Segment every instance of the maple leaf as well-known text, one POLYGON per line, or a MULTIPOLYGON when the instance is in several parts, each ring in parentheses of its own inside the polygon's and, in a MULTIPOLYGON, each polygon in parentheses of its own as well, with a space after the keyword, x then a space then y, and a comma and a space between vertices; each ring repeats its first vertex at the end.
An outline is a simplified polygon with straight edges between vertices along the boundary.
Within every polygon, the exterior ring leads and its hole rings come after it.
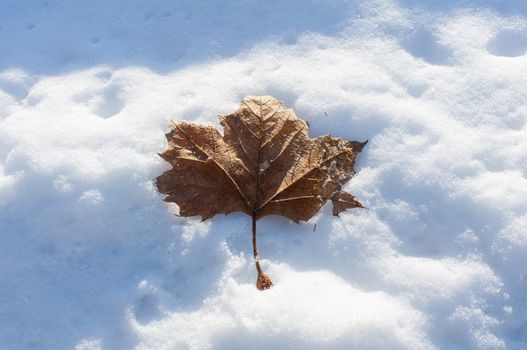
POLYGON ((171 122, 171 130, 167 135, 168 149, 159 155, 172 165, 172 169, 165 172, 157 178, 157 186, 160 192, 166 194, 165 201, 179 204, 181 216, 199 216, 205 220, 219 213, 244 212, 252 217, 253 253, 258 274, 257 288, 261 290, 269 288, 272 284, 270 278, 262 272, 259 262, 256 241, 256 220, 267 215, 282 215, 296 222, 309 220, 330 199, 333 204, 333 214, 337 215, 348 208, 363 207, 352 195, 341 190, 341 186, 353 177, 356 157, 366 143, 345 140, 328 135, 310 138, 308 134, 308 124, 297 117, 292 109, 286 109, 282 102, 270 96, 248 96, 242 100, 240 108, 232 114, 218 117, 224 130, 223 137, 216 128, 182 121, 171 122))

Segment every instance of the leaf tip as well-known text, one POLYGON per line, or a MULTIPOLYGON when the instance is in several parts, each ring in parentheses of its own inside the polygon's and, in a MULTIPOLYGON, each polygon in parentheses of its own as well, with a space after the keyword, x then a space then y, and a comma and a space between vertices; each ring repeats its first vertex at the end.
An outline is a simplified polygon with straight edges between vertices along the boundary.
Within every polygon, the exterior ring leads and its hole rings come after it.
POLYGON ((361 152, 364 147, 365 147, 369 140, 367 139, 366 141, 362 142, 352 141, 353 145, 353 148, 356 149, 357 152, 361 152))

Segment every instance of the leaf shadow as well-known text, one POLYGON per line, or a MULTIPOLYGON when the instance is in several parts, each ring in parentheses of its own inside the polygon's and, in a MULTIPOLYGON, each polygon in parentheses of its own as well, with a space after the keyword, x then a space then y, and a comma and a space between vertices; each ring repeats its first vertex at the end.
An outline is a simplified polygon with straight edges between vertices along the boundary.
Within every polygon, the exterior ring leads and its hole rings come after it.
MULTIPOLYGON (((352 284, 359 285, 365 290, 377 290, 378 284, 370 276, 369 265, 363 262, 369 258, 368 254, 361 250, 367 243, 361 242, 362 236, 351 239, 347 238, 335 243, 336 236, 343 232, 334 232, 338 229, 346 231, 347 227, 342 223, 341 219, 332 215, 331 210, 331 205, 325 205, 319 214, 309 221, 296 224, 287 219, 277 216, 270 216, 260 219, 257 223, 258 248, 263 269, 268 270, 269 262, 287 264, 297 271, 318 271, 325 270, 330 271, 352 284)), ((233 254, 244 254, 252 257, 251 232, 248 224, 245 230, 239 230, 234 234, 228 237, 227 241, 233 254)), ((252 282, 247 280, 247 275, 241 274, 239 283, 252 282)), ((256 273, 254 272, 253 280, 256 280, 256 273)), ((345 231, 342 235, 349 236, 345 231)), ((354 209, 363 211, 368 209, 354 209)), ((272 277, 272 268, 269 272, 272 277)))

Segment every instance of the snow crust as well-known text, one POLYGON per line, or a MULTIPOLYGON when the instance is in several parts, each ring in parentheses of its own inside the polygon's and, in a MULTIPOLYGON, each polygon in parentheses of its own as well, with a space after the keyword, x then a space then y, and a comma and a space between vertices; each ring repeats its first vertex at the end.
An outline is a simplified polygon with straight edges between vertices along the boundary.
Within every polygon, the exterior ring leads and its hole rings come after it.
POLYGON ((527 46, 527 10, 521 2, 373 1, 270 2, 262 4, 251 1, 217 4, 170 2, 96 2, 97 6, 57 1, 0 3, 0 349, 525 349, 527 345, 527 46), (242 214, 220 215, 206 222, 176 217, 176 207, 164 203, 153 182, 168 166, 156 154, 164 149, 168 119, 182 119, 219 126, 216 115, 233 111, 245 95, 273 94, 310 123, 312 135, 330 134, 369 143, 358 159, 357 173, 347 187, 368 209, 347 211, 335 219, 328 205, 309 222, 297 225, 277 216, 258 221, 259 248, 264 268, 277 284, 267 292, 255 290, 255 269, 251 258, 250 219, 242 214))

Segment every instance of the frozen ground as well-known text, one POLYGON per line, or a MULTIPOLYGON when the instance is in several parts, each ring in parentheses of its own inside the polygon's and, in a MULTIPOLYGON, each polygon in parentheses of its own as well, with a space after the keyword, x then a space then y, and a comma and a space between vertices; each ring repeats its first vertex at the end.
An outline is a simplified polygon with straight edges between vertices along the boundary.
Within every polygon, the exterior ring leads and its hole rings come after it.
POLYGON ((292 1, 169 2, 165 1, 0 1, 0 349, 527 349, 527 9, 524 1, 292 1), (254 288, 255 272, 251 259, 250 218, 241 214, 216 217, 206 222, 174 217, 151 182, 167 167, 156 153, 164 150, 168 118, 179 118, 217 125, 215 114, 230 112, 248 94, 270 94, 281 99, 311 124, 311 135, 329 134, 369 142, 358 161, 357 174, 347 187, 370 209, 350 211, 335 219, 327 206, 310 222, 297 225, 275 216, 259 220, 259 246, 264 266, 277 285, 262 293, 254 288))

